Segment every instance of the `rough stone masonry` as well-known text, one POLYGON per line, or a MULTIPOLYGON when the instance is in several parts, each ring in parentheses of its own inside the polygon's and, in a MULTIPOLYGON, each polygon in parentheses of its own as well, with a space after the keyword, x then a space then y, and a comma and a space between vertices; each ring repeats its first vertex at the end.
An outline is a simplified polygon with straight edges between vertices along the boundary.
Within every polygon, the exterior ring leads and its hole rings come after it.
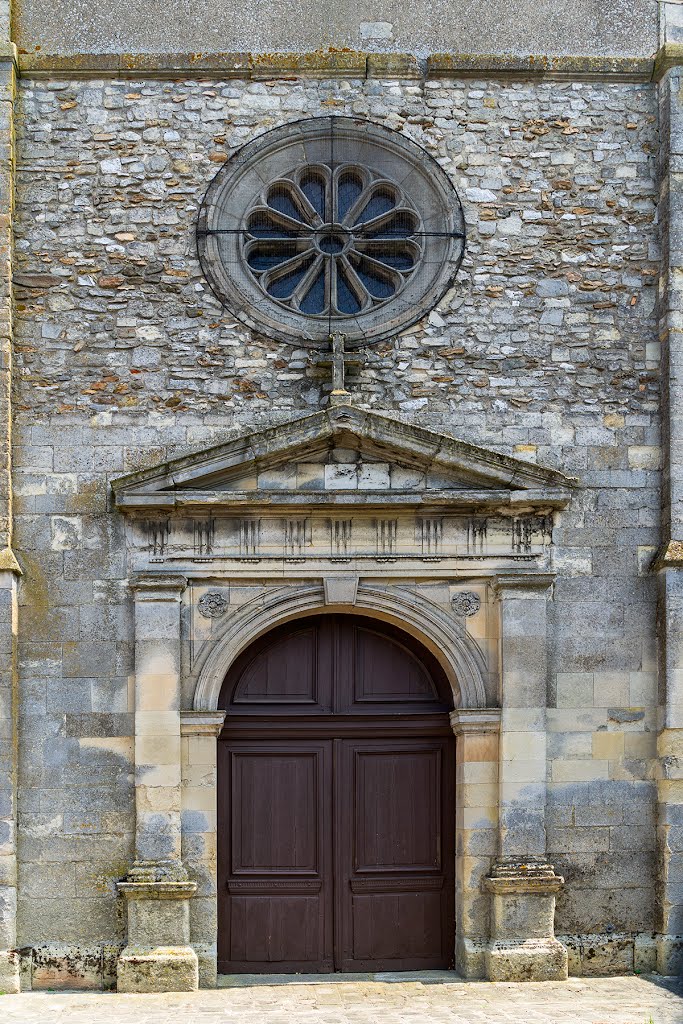
MULTIPOLYGON (((500 58, 458 53, 457 40, 439 28, 429 61, 409 34, 359 28, 370 53, 327 49, 347 36, 314 42, 308 55, 247 56, 221 35, 208 70, 178 43, 139 45, 137 21, 124 7, 120 30, 97 45, 94 14, 84 20, 85 50, 45 29, 51 49, 41 49, 39 1, 17 10, 2 54, 0 272, 1 282, 0 513, 0 736, 0 989, 114 986, 122 948, 133 948, 127 885, 157 885, 145 947, 195 950, 201 985, 215 985, 215 724, 181 726, 183 713, 200 712, 189 686, 197 644, 193 586, 169 584, 159 638, 178 643, 178 699, 153 707, 166 723, 163 751, 179 748, 164 780, 169 804, 141 804, 141 612, 129 585, 136 528, 112 499, 111 480, 326 409, 330 376, 309 350, 255 335, 210 291, 197 258, 195 234, 199 206, 212 177, 244 144, 285 123, 334 113, 374 121, 415 141, 446 170, 463 203, 468 233, 465 261, 450 289, 428 316, 399 336, 368 347, 347 381, 352 404, 572 478, 572 500, 554 516, 543 603, 542 725, 507 714, 505 638, 534 636, 529 620, 505 618, 503 594, 478 575, 486 618, 466 625, 481 647, 492 688, 486 706, 503 710, 502 725, 457 739, 472 758, 464 764, 459 881, 469 916, 455 967, 476 976, 525 976, 515 958, 523 945, 556 936, 567 950, 569 973, 679 972, 683 961, 683 827, 681 687, 681 445, 679 439, 681 200, 680 6, 667 2, 642 37, 610 51, 608 31, 595 23, 566 48, 542 33, 534 61, 518 39, 511 56, 501 27, 500 58), (513 891, 499 869, 502 762, 528 764, 530 733, 542 735, 543 849, 525 851, 561 875, 536 936, 527 909, 509 935, 509 900, 533 900, 544 888, 513 891), (142 812, 175 816, 187 876, 131 876, 142 812), (190 905, 157 927, 161 887, 190 905), (498 925, 504 966, 492 960, 498 925)), ((262 601, 274 581, 261 566, 221 578, 232 613, 247 600, 262 601)), ((131 985, 188 988, 198 983, 189 960, 176 972, 152 954, 131 985)), ((439 587, 458 583, 436 570, 409 583, 449 610, 439 587)), ((195 586, 222 572, 213 564, 195 586)), ((161 556, 147 569, 169 571, 161 556)), ((534 958, 531 977, 545 976, 534 958)))

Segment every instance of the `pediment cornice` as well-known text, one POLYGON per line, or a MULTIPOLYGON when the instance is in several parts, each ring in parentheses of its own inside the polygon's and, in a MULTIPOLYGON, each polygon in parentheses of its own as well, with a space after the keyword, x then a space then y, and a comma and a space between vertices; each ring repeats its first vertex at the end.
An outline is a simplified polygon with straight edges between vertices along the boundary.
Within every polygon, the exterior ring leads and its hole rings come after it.
POLYGON ((379 508, 480 511, 542 512, 567 506, 575 481, 561 473, 384 415, 347 406, 337 407, 243 435, 219 445, 119 478, 112 483, 116 506, 123 511, 155 512, 263 509, 304 512, 318 508, 379 508))

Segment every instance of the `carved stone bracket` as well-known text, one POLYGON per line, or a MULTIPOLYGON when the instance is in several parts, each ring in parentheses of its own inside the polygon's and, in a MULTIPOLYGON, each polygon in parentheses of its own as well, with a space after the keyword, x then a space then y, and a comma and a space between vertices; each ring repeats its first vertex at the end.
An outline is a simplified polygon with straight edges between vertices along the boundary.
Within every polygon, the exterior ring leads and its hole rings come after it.
POLYGON ((455 735, 497 733, 500 729, 501 712, 499 708, 479 709, 469 709, 461 708, 450 712, 450 723, 455 735))
POLYGON ((227 713, 223 710, 211 711, 186 711, 180 711, 180 728, 181 736, 192 735, 207 735, 216 737, 220 734, 227 713))
POLYGON ((129 581, 130 588, 136 593, 138 600, 175 600, 187 588, 187 580, 185 576, 174 573, 139 573, 132 576, 129 581))
POLYGON ((554 573, 531 572, 521 573, 514 573, 501 573, 493 579, 491 584, 493 592, 499 599, 507 592, 514 592, 515 596, 524 597, 528 595, 533 596, 546 592, 554 583, 556 577, 554 573))

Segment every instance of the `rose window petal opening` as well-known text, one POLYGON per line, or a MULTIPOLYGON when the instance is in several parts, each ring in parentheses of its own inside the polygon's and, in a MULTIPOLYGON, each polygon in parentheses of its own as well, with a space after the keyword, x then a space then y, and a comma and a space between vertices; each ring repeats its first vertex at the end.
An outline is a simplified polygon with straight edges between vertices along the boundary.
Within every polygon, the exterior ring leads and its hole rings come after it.
POLYGON ((420 217, 398 185, 352 166, 321 165, 276 181, 261 193, 248 216, 244 249, 247 266, 267 295, 304 315, 322 317, 354 316, 381 304, 400 293, 421 262, 420 217))

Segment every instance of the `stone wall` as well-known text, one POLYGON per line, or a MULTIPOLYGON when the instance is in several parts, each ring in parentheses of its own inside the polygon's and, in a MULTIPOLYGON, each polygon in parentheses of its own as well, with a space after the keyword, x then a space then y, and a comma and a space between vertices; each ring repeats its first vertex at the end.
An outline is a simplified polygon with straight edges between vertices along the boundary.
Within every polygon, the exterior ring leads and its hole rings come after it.
MULTIPOLYGON (((84 0, 74 5, 56 5, 44 0, 26 0, 14 6, 13 37, 25 53, 41 50, 44 54, 97 53, 158 53, 254 50, 263 52, 316 50, 329 47, 425 53, 431 50, 479 54, 568 54, 651 55, 657 47, 658 5, 647 0, 471 0, 455 5, 442 0, 420 0, 412 5, 363 3, 344 0, 319 4, 312 19, 309 4, 296 0, 285 7, 238 3, 233 0, 213 0, 203 5, 201 18, 197 18, 195 6, 182 0, 175 0, 160 19, 158 5, 151 0, 138 3, 84 0)), ((661 8, 674 8, 674 3, 662 3, 661 8)))
MULTIPOLYGON (((395 83, 349 81, 296 83, 22 82, 18 123, 17 322, 15 337, 20 359, 22 401, 33 413, 167 410, 219 415, 222 424, 250 421, 274 410, 318 408, 321 392, 320 372, 309 364, 305 352, 252 339, 209 292, 195 256, 196 209, 213 174, 238 147, 274 125, 311 115, 356 114, 406 133, 450 171, 465 205, 469 230, 468 253, 454 289, 424 325, 415 328, 396 345, 371 349, 359 386, 367 403, 410 414, 427 408, 432 423, 457 423, 474 412, 506 413, 507 409, 592 415, 598 402, 607 411, 641 413, 650 390, 656 393, 657 342, 652 315, 656 295, 658 249, 654 231, 657 116, 653 87, 604 84, 395 83)), ((508 434, 507 444, 529 439, 508 434)))
POLYGON ((569 883, 559 901, 556 931, 571 936, 577 972, 633 964, 635 932, 643 965, 644 936, 654 928, 655 601, 648 569, 659 539, 658 345, 655 314, 659 259, 656 207, 657 108, 654 85, 339 81, 23 81, 19 91, 16 246, 15 547, 25 573, 20 588, 20 945, 41 947, 34 957, 34 984, 59 984, 68 947, 68 983, 111 980, 111 950, 125 937, 113 886, 132 858, 132 624, 122 520, 111 508, 110 478, 253 427, 318 408, 329 386, 306 352, 251 337, 209 293, 196 259, 194 232, 198 205, 213 174, 239 146, 283 121, 330 113, 361 115, 404 132, 438 159, 459 189, 469 226, 468 253, 455 285, 429 318, 396 341, 367 350, 365 364, 350 385, 356 401, 576 475, 582 486, 555 529, 549 752, 549 852, 569 883))

